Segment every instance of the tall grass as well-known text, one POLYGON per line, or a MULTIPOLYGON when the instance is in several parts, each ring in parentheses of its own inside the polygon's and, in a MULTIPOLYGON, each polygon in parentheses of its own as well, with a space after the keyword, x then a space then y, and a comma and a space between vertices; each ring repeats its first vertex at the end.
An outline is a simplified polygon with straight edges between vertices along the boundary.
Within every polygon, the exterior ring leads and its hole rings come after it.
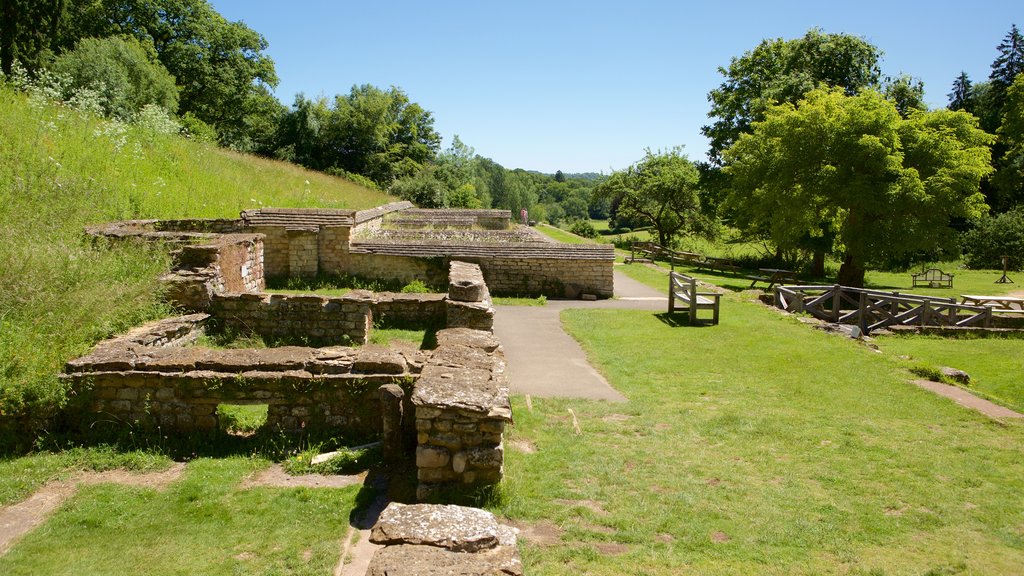
POLYGON ((0 86, 0 273, 0 416, 22 415, 61 404, 66 393, 56 376, 65 360, 84 352, 97 340, 168 312, 158 298, 156 277, 169 266, 165 251, 145 246, 93 244, 83 236, 84 225, 133 218, 236 217, 241 209, 264 206, 362 209, 390 201, 390 197, 340 179, 279 162, 256 158, 84 114, 0 86))

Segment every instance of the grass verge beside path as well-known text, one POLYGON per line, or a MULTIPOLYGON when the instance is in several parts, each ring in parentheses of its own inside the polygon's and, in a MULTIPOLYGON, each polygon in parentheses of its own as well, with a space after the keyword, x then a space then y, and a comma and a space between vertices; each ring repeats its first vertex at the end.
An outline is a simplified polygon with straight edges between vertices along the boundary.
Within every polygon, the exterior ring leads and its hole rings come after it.
POLYGON ((758 305, 736 302, 714 327, 675 326, 659 314, 614 310, 565 310, 562 321, 614 387, 630 398, 627 404, 534 398, 531 412, 518 400, 510 445, 533 444, 535 453, 507 450, 508 493, 507 514, 528 524, 537 522, 562 531, 558 543, 541 547, 525 533, 524 556, 528 574, 835 574, 1016 574, 1024 563, 1024 425, 1000 425, 907 383, 909 375, 875 352, 852 341, 812 330, 758 305), (573 408, 584 434, 575 436, 568 408, 573 408))
POLYGON ((1024 414, 1024 338, 945 338, 936 336, 914 335, 910 336, 884 336, 876 338, 876 342, 884 352, 895 357, 910 356, 910 362, 925 363, 935 369, 946 366, 964 370, 971 376, 971 382, 967 389, 985 398, 1024 414))
POLYGON ((44 574, 94 575, 143 573, 155 575, 190 574, 224 575, 247 574, 329 574, 337 563, 340 549, 359 490, 358 485, 344 489, 274 488, 241 488, 238 483, 267 463, 255 458, 198 459, 190 463, 183 478, 162 491, 113 485, 86 486, 42 526, 25 536, 9 553, 0 558, 0 573, 10 576, 44 574))

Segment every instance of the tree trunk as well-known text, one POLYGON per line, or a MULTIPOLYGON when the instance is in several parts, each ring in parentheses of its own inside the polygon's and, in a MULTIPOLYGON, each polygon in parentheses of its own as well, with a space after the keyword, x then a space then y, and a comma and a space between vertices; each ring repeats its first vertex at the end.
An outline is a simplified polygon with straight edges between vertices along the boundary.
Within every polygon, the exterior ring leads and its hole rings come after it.
POLYGON ((844 286, 853 287, 864 287, 864 282, 865 270, 862 264, 851 255, 847 254, 839 270, 837 277, 837 283, 844 286))
POLYGON ((820 250, 815 250, 813 253, 811 276, 821 278, 825 276, 825 252, 820 250))

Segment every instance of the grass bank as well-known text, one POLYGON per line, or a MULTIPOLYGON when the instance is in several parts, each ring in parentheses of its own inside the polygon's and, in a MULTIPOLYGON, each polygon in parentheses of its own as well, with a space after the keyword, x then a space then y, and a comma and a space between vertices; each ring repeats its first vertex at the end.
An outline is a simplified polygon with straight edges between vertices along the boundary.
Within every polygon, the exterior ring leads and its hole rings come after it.
POLYGON ((174 136, 160 135, 135 127, 111 123, 61 107, 29 99, 26 95, 0 87, 0 124, 5 128, 0 143, 0 297, 0 416, 20 415, 59 406, 66 393, 56 376, 65 361, 84 352, 98 340, 169 312, 160 302, 155 279, 169 266, 163 250, 134 245, 115 246, 91 243, 83 237, 83 226, 107 221, 136 218, 236 217, 241 209, 265 206, 287 207, 364 208, 391 201, 388 196, 339 179, 286 164, 234 153, 174 136))

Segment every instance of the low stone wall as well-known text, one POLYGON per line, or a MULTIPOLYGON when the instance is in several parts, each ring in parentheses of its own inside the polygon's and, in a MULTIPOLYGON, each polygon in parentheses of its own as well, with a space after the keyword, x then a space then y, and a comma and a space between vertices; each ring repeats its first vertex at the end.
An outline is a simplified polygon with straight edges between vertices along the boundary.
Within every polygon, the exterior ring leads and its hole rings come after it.
POLYGON ((418 209, 412 208, 400 212, 387 219, 388 223, 400 227, 419 226, 441 228, 449 227, 454 228, 460 228, 477 227, 494 230, 504 230, 509 228, 511 223, 511 211, 498 209, 418 209))
POLYGON ((352 243, 348 260, 350 273, 399 281, 407 281, 418 278, 430 283, 442 282, 447 269, 446 261, 457 260, 479 264, 491 294, 502 296, 544 296, 562 298, 578 298, 588 294, 600 298, 612 298, 614 290, 614 248, 610 245, 573 246, 558 244, 464 244, 436 243, 396 244, 387 242, 361 241, 352 243))
POLYGON ((219 329, 231 333, 257 335, 267 340, 290 342, 302 341, 317 345, 337 345, 362 344, 367 341, 373 323, 371 314, 372 292, 355 291, 340 297, 326 297, 315 295, 251 294, 218 294, 214 296, 211 309, 219 324, 219 329))
POLYGON ((70 412, 83 428, 101 420, 180 431, 213 430, 218 427, 217 404, 268 404, 268 426, 289 430, 331 428, 347 434, 366 437, 381 434, 379 387, 394 383, 409 391, 418 367, 424 364, 424 353, 417 350, 394 351, 371 346, 355 349, 346 347, 318 348, 294 347, 239 350, 218 350, 181 345, 201 334, 209 318, 205 313, 154 322, 96 346, 89 355, 69 361, 62 377, 70 382, 77 404, 70 412))
POLYGON ((503 434, 505 425, 513 421, 504 358, 497 339, 491 333, 463 328, 440 330, 437 335, 438 346, 423 368, 412 395, 417 436, 416 461, 418 476, 417 498, 423 501, 449 488, 494 484, 501 480, 503 472, 503 434))

